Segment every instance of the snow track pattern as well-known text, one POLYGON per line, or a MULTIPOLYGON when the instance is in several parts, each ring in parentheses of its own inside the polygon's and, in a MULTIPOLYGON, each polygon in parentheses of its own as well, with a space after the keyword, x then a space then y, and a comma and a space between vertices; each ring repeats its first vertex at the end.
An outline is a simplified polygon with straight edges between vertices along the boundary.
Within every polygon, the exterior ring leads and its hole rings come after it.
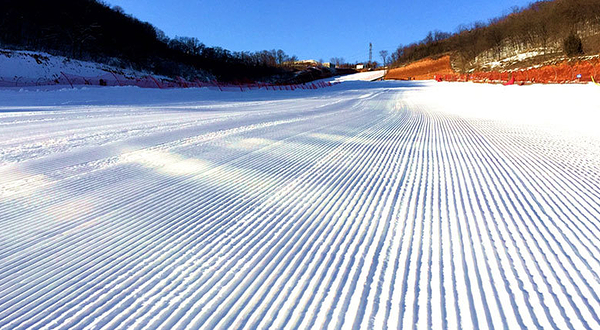
POLYGON ((409 95, 428 91, 411 85, 375 84, 379 87, 344 92, 343 87, 302 99, 224 103, 223 109, 201 107, 92 107, 0 113, 0 328, 111 328, 195 328, 216 329, 243 328, 465 329, 484 328, 598 329, 600 325, 600 160, 576 151, 578 142, 598 153, 600 141, 546 135, 532 128, 511 126, 501 122, 469 118, 446 112, 409 95))

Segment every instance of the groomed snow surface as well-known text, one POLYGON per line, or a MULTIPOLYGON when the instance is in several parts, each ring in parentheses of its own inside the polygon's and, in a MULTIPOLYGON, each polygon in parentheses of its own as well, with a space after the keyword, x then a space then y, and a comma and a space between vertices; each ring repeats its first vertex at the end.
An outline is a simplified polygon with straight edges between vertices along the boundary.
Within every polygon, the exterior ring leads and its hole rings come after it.
POLYGON ((496 328, 599 329, 600 304, 600 89, 596 86, 503 86, 460 83, 387 82, 347 82, 322 90, 219 92, 198 89, 154 90, 126 87, 44 91, 0 89, 0 329, 77 328, 226 329, 231 328, 457 329, 496 328))

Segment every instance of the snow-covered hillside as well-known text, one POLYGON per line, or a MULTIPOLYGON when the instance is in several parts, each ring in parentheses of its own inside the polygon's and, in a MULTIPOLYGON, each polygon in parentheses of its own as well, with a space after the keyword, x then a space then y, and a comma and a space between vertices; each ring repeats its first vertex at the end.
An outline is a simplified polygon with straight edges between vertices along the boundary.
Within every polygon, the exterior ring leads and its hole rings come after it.
POLYGON ((116 87, 44 91, 0 89, 0 329, 74 328, 165 329, 293 328, 428 329, 528 328, 593 329, 600 328, 600 133, 595 127, 600 116, 599 88, 594 85, 560 86, 506 86, 457 83, 351 81, 320 90, 221 92, 204 89, 165 90, 116 87))
POLYGON ((384 76, 385 72, 384 70, 378 70, 374 71, 370 71, 347 75, 334 78, 332 81, 340 82, 351 81, 372 81, 380 79, 384 76))
POLYGON ((87 77, 96 77, 105 75, 112 72, 124 74, 131 77, 143 77, 149 74, 129 69, 122 69, 103 64, 76 60, 61 56, 57 56, 41 52, 0 50, 0 87, 20 86, 31 85, 46 85, 57 79, 61 79, 63 74, 87 77))

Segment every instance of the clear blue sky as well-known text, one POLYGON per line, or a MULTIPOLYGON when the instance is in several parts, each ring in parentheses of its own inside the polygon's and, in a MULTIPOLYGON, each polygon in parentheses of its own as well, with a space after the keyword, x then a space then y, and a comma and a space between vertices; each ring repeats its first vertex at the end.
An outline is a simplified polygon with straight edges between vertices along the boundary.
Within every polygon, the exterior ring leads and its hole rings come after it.
POLYGON ((234 51, 255 51, 267 49, 282 49, 288 54, 297 56, 301 59, 311 59, 328 61, 332 57, 342 57, 349 62, 366 61, 368 57, 368 44, 372 41, 374 60, 380 60, 378 54, 380 50, 394 51, 400 44, 406 44, 423 39, 428 31, 439 30, 453 33, 458 25, 487 20, 509 12, 511 7, 528 5, 532 0, 401 0, 391 1, 337 0, 328 1, 232 0, 104 0, 107 4, 121 6, 125 12, 150 23, 162 30, 170 37, 179 36, 195 37, 208 46, 218 46, 234 51))

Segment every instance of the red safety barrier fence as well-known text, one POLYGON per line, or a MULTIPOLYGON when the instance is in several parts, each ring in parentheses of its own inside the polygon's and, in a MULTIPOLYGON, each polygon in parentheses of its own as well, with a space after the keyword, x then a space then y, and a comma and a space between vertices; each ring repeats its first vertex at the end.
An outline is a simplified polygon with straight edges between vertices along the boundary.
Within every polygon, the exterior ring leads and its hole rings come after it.
POLYGON ((44 78, 34 79, 21 77, 7 78, 0 78, 0 87, 21 87, 34 86, 65 85, 73 88, 76 86, 135 86, 143 88, 158 88, 162 89, 173 88, 207 88, 222 91, 239 91, 260 90, 260 89, 277 91, 284 90, 292 91, 299 89, 317 89, 329 87, 340 83, 338 82, 321 82, 298 84, 273 84, 257 82, 253 83, 222 83, 215 81, 201 81, 197 79, 193 81, 189 81, 179 77, 176 79, 169 79, 157 78, 152 76, 138 77, 129 77, 121 74, 109 73, 100 76, 92 77, 85 77, 61 72, 61 75, 53 79, 48 79, 44 78))
POLYGON ((519 85, 537 83, 553 84, 574 83, 587 83, 593 80, 600 81, 600 61, 597 57, 593 59, 576 62, 564 62, 554 65, 550 65, 522 70, 518 70, 499 72, 494 71, 486 72, 475 72, 467 74, 454 74, 438 75, 434 78, 438 81, 471 81, 479 83, 512 84, 517 84, 519 85))

